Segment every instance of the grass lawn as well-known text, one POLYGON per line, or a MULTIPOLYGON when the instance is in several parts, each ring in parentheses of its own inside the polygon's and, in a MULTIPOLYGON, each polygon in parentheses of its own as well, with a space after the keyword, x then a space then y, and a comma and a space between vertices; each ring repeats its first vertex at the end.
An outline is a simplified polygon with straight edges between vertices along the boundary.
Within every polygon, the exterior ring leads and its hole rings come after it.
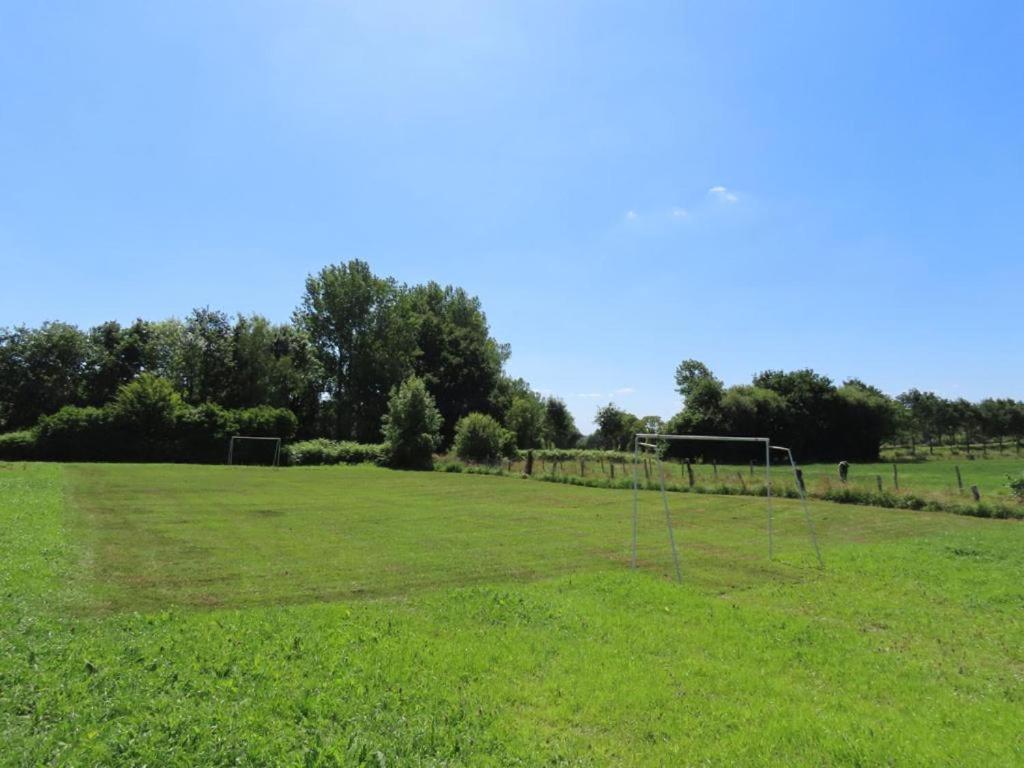
MULTIPOLYGON (((1009 477, 1020 477, 1024 472, 1024 458, 1008 454, 983 458, 979 452, 973 460, 965 456, 928 458, 921 454, 921 461, 897 463, 899 491, 937 500, 967 502, 971 500, 970 487, 977 484, 983 500, 1010 501, 1012 496, 1008 483, 1009 477), (963 491, 957 486, 956 467, 960 469, 963 491)), ((730 465, 692 464, 695 483, 699 486, 729 485, 737 487, 742 483, 760 486, 764 477, 763 454, 752 474, 749 465, 730 465)), ((879 475, 886 491, 894 491, 893 463, 889 462, 855 463, 850 466, 848 480, 850 488, 863 491, 876 491, 879 475)), ((809 493, 820 494, 830 488, 840 487, 837 462, 801 464, 809 493)), ((782 487, 795 488, 792 471, 784 454, 773 455, 772 479, 782 487)), ((577 462, 566 461, 553 468, 550 462, 536 464, 535 471, 539 474, 580 475, 580 468, 577 462)), ((688 482, 686 469, 681 463, 674 460, 666 462, 667 483, 685 486, 688 482)), ((591 461, 584 468, 588 477, 609 477, 613 469, 607 464, 603 466, 591 461)), ((621 481, 624 471, 630 477, 631 465, 620 466, 614 471, 621 481)), ((519 460, 512 469, 522 471, 524 463, 519 460)))
POLYGON ((368 467, 270 469, 187 466, 0 464, 0 765, 979 765, 1024 764, 1024 526, 1016 522, 819 503, 811 505, 827 566, 818 571, 798 504, 775 501, 776 560, 766 561, 765 504, 757 498, 674 494, 670 500, 686 583, 673 584, 663 511, 657 494, 642 494, 640 571, 629 571, 630 493, 478 475, 395 472, 368 467))

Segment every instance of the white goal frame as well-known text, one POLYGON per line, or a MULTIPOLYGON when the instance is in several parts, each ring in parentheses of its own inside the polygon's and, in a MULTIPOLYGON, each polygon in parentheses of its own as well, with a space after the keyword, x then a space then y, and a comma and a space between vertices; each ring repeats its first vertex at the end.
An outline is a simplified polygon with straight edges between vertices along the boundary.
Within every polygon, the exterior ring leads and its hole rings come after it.
POLYGON ((665 473, 660 451, 661 446, 654 441, 707 442, 733 442, 763 445, 765 460, 765 479, 767 515, 768 553, 769 560, 773 559, 773 513, 771 479, 771 454, 773 450, 786 453, 792 470, 814 550, 820 567, 824 567, 816 533, 807 503, 805 490, 800 480, 791 450, 787 447, 771 445, 771 438, 761 437, 695 435, 684 435, 653 433, 636 433, 634 437, 633 456, 633 523, 631 568, 638 569, 639 503, 639 485, 638 470, 641 449, 654 451, 659 477, 660 489, 677 582, 682 582, 681 567, 672 524, 665 481, 665 473))
POLYGON ((233 465, 235 442, 239 440, 266 441, 271 441, 275 442, 275 446, 272 465, 274 467, 280 467, 281 438, 277 437, 247 436, 245 435, 235 435, 230 438, 228 456, 227 461, 228 465, 233 465))

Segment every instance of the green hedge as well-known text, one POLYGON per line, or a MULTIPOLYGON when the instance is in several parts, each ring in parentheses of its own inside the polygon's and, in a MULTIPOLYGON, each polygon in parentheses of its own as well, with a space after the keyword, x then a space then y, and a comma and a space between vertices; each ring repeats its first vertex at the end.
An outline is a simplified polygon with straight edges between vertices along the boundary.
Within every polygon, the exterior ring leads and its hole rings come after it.
POLYGON ((206 404, 198 406, 178 406, 160 431, 154 431, 150 423, 139 423, 124 417, 123 413, 109 406, 103 408, 67 406, 56 413, 40 419, 35 429, 0 436, 0 459, 12 460, 27 459, 91 461, 176 461, 196 463, 217 463, 225 460, 228 440, 234 434, 279 437, 285 440, 293 436, 297 427, 296 417, 289 410, 266 407, 236 410, 227 410, 216 405, 206 404))
POLYGON ((298 442, 285 446, 283 450, 283 462, 292 465, 323 465, 368 463, 385 464, 387 455, 386 444, 362 444, 354 442, 336 441, 321 438, 298 442))
MULTIPOLYGON (((539 461, 543 460, 547 463, 560 462, 564 463, 582 461, 598 464, 605 462, 615 464, 630 464, 633 460, 633 453, 607 450, 581 449, 532 449, 535 460, 539 461)), ((519 449, 516 456, 522 461, 526 458, 527 450, 519 449)))
POLYGON ((17 461, 30 460, 36 458, 35 445, 36 439, 35 432, 31 430, 24 430, 0 435, 0 460, 17 461))

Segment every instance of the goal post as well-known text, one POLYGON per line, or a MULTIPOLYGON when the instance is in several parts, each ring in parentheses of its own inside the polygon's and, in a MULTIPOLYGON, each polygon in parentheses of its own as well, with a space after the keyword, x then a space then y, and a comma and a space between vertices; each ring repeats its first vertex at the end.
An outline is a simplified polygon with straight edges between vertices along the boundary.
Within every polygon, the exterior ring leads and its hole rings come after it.
POLYGON ((281 438, 277 437, 249 436, 243 435, 235 435, 230 438, 227 462, 229 466, 235 464, 235 450, 236 442, 241 441, 249 441, 270 442, 274 443, 273 450, 272 466, 276 467, 280 467, 281 438))
POLYGON ((631 567, 635 570, 638 566, 639 524, 639 468, 641 452, 652 451, 657 464, 660 494, 662 499, 669 542, 677 581, 682 582, 681 566, 673 528, 666 487, 664 466, 661 455, 663 446, 672 441, 683 442, 731 443, 749 444, 764 452, 765 470, 765 493, 767 517, 768 552, 769 560, 773 559, 774 552, 773 513, 773 500, 771 482, 771 458, 773 450, 785 452, 793 471, 814 549, 820 566, 824 566, 805 494, 797 476, 797 468, 790 449, 772 445, 770 438, 764 437, 697 435, 681 435, 654 433, 636 433, 634 437, 633 454, 633 519, 631 567))

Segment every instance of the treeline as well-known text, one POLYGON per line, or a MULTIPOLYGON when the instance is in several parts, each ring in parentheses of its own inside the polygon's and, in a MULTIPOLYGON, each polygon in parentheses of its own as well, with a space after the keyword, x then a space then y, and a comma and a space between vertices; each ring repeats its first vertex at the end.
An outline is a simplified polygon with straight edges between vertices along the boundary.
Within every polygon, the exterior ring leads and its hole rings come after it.
POLYGON ((381 443, 390 396, 410 376, 423 381, 440 415, 439 448, 452 442, 458 420, 471 413, 488 414, 511 433, 518 447, 572 446, 580 436, 563 401, 539 396, 524 380, 510 377, 503 371, 510 349, 493 338, 479 300, 460 288, 432 283, 410 286, 374 274, 366 263, 356 260, 327 267, 306 280, 305 290, 289 323, 274 323, 259 315, 233 317, 211 308, 196 309, 184 319, 138 320, 126 327, 113 320, 85 330, 63 322, 48 322, 37 328, 0 328, 0 432, 32 430, 42 438, 55 424, 118 423, 116 403, 125 387, 145 377, 148 387, 163 387, 173 394, 175 419, 163 422, 165 431, 195 420, 188 410, 206 406, 211 437, 252 426, 220 415, 265 407, 290 412, 295 423, 280 436, 381 443))
MULTIPOLYGON (((726 387, 703 362, 686 359, 676 370, 675 383, 683 402, 681 411, 667 420, 657 416, 638 417, 610 404, 597 412, 597 432, 583 439, 562 399, 540 396, 527 383, 504 372, 510 348, 493 338, 479 300, 460 288, 433 283, 408 285, 374 274, 365 262, 354 260, 311 274, 289 322, 275 323, 259 315, 232 317, 211 308, 194 309, 185 319, 139 319, 126 327, 113 320, 85 330, 60 322, 0 329, 0 435, 0 456, 32 448, 38 457, 207 459, 230 433, 257 433, 304 440, 326 439, 339 443, 414 445, 415 463, 421 463, 427 442, 435 452, 453 449, 460 423, 466 419, 461 440, 469 455, 488 457, 517 449, 578 447, 627 450, 635 432, 762 436, 792 448, 799 460, 875 460, 884 441, 930 444, 1024 438, 1024 403, 1008 399, 950 400, 915 389, 894 398, 855 378, 838 385, 812 370, 762 372, 747 385, 726 387), (404 382, 429 416, 430 439, 407 430, 399 441, 389 409, 404 382), (129 419, 125 398, 146 396, 154 417, 137 408, 129 419)), ((737 449, 675 443, 671 452, 677 456, 737 458, 737 449)))
MULTIPOLYGON (((656 416, 638 417, 610 404, 597 412, 598 430, 587 440, 588 447, 628 450, 635 432, 682 434, 768 436, 777 444, 791 448, 799 460, 877 460, 882 442, 896 440, 927 445, 977 440, 1024 439, 1024 403, 1008 399, 987 399, 977 403, 943 398, 913 390, 894 398, 859 380, 851 378, 838 387, 828 378, 809 369, 793 371, 767 371, 754 376, 751 384, 726 387, 705 364, 695 360, 685 360, 676 369, 676 389, 683 399, 683 410, 666 421, 656 416)), ((672 443, 670 455, 724 459, 750 458, 750 450, 732 445, 672 443)))
POLYGON ((979 441, 994 442, 1009 438, 1018 442, 1024 440, 1024 402, 1006 398, 987 398, 975 403, 962 399, 945 399, 933 393, 912 389, 896 398, 900 415, 894 439, 910 444, 941 445, 969 444, 979 441))

